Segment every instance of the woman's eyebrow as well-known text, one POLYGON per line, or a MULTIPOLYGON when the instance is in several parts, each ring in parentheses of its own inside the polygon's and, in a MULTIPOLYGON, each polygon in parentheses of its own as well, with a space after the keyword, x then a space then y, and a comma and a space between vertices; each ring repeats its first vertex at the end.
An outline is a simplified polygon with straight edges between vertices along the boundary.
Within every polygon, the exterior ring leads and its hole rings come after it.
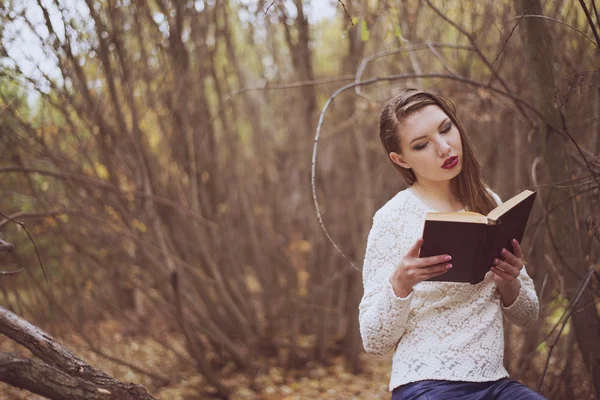
MULTIPOLYGON (((412 144, 413 142, 423 138, 425 138, 428 136, 424 135, 413 139, 409 144, 412 144)), ((438 129, 439 130, 444 123, 450 119, 447 117, 439 124, 438 129)))

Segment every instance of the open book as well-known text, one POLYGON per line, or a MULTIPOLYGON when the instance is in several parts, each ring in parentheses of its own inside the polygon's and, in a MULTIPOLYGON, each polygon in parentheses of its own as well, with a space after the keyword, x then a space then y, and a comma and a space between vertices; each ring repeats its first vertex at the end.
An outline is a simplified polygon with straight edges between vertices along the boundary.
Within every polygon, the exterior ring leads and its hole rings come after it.
POLYGON ((524 191, 504 202, 485 215, 473 212, 427 212, 423 232, 423 243, 418 257, 425 257, 446 254, 450 254, 453 267, 444 274, 428 279, 430 281, 467 282, 474 284, 480 283, 493 264, 494 257, 504 261, 500 252, 503 247, 514 254, 514 250, 511 242, 513 238, 521 242, 537 192, 524 191))

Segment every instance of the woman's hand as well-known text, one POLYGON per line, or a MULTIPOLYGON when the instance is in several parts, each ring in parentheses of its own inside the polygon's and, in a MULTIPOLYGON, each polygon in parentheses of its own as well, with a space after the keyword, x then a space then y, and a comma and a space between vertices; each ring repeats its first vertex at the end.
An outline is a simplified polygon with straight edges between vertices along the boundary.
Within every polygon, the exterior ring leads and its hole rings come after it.
POLYGON ((407 297, 413 289, 413 286, 422 281, 446 273, 448 269, 453 266, 447 262, 452 258, 448 255, 441 255, 422 258, 419 258, 419 251, 423 243, 423 239, 419 238, 408 251, 401 260, 399 264, 395 269, 390 278, 391 283, 397 296, 402 297, 407 297))
POLYGON ((492 266, 491 270, 494 274, 494 280, 499 288, 509 286, 516 283, 516 281, 524 264, 522 250, 517 240, 513 239, 512 241, 513 253, 512 253, 506 249, 502 249, 501 254, 504 258, 504 260, 494 259, 494 266, 492 266))

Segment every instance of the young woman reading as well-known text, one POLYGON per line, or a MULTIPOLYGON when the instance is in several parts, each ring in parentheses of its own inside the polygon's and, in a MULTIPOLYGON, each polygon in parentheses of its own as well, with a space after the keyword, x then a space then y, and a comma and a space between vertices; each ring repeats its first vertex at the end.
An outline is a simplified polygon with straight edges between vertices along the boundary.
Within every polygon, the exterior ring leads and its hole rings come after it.
POLYGON ((380 137, 386 153, 409 187, 399 192, 376 212, 368 239, 363 269, 364 294, 359 307, 360 330, 364 346, 368 353, 381 356, 394 348, 391 376, 389 387, 393 400, 408 399, 545 399, 542 395, 511 379, 503 364, 504 345, 503 317, 520 327, 529 327, 537 321, 539 305, 533 283, 523 264, 523 254, 518 242, 513 240, 511 248, 502 250, 484 280, 477 285, 426 280, 444 273, 453 265, 447 254, 423 258, 419 258, 425 214, 432 211, 446 212, 474 211, 485 215, 503 201, 484 183, 480 163, 473 152, 473 145, 456 116, 453 103, 440 95, 423 90, 408 89, 387 102, 383 109, 380 118, 380 137))

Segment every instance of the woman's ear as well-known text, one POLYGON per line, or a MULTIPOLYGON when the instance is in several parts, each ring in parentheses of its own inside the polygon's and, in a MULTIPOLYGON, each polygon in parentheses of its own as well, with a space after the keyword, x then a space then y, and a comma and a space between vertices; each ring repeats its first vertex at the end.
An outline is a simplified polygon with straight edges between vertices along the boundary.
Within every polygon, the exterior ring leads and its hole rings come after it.
POLYGON ((395 152, 390 152, 389 155, 390 159, 396 164, 403 168, 407 169, 411 169, 411 167, 404 159, 401 155, 395 152))

